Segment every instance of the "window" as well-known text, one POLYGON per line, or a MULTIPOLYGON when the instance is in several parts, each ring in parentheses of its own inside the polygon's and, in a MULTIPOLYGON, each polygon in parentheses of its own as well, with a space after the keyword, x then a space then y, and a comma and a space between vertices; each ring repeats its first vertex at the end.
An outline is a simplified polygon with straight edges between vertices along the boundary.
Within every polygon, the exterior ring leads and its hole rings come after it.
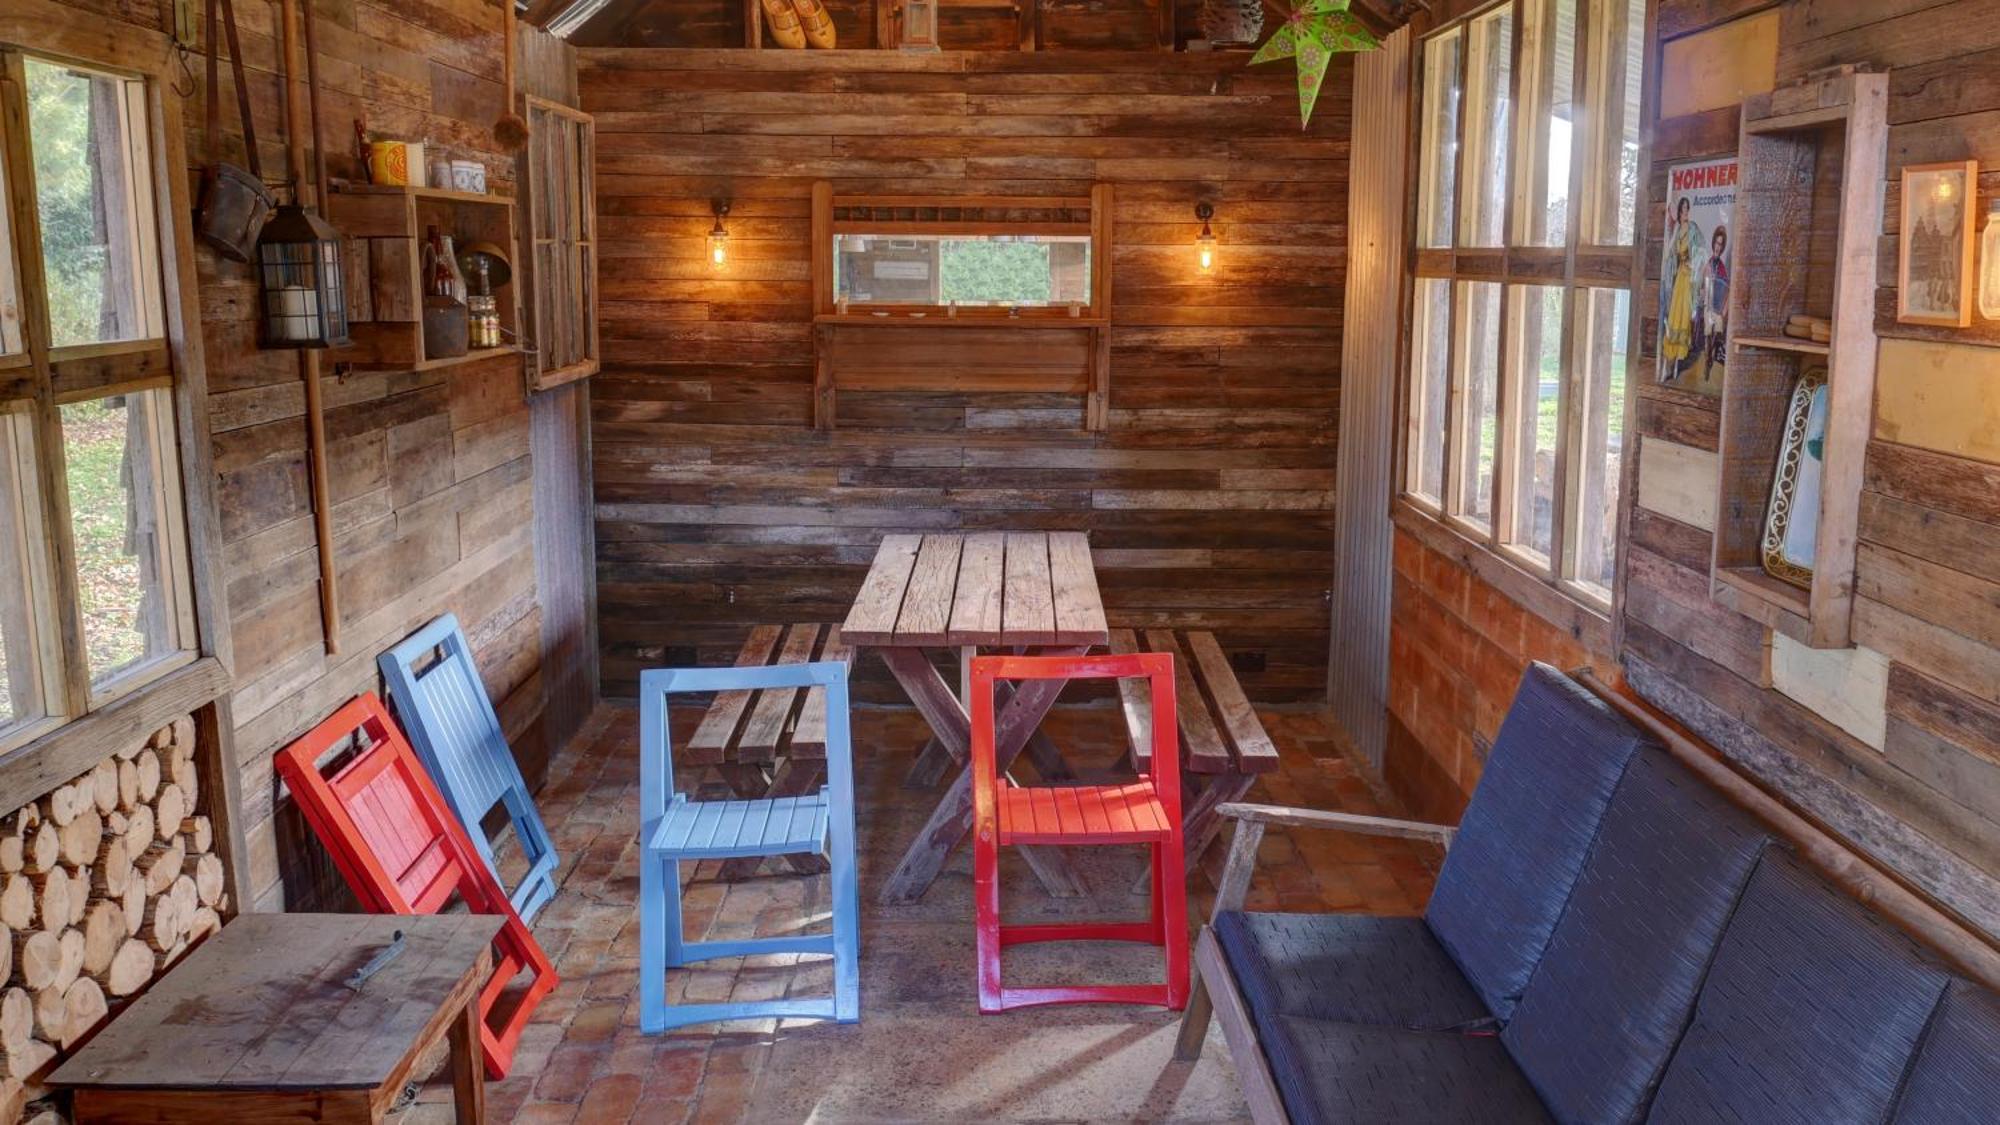
POLYGON ((1638 186, 1640 85, 1645 25, 1645 0, 1505 0, 1444 27, 1423 41, 1416 84, 1420 121, 1403 494, 1412 505, 1588 604, 1608 607, 1615 560, 1615 519, 1624 419, 1638 186))
POLYGON ((13 748, 193 660, 196 641, 173 405, 173 359, 166 334, 151 87, 146 79, 0 47, 0 204, 0 274, 0 751, 13 748))
POLYGON ((559 104, 529 97, 528 171, 524 185, 530 226, 535 357, 530 376, 532 390, 546 389, 593 375, 599 368, 597 317, 597 223, 593 171, 595 165, 594 120, 588 115, 559 104))
POLYGON ((878 236, 842 232, 834 236, 835 301, 858 304, 1036 307, 1089 303, 1091 239, 1087 236, 1035 235, 930 235, 878 236))

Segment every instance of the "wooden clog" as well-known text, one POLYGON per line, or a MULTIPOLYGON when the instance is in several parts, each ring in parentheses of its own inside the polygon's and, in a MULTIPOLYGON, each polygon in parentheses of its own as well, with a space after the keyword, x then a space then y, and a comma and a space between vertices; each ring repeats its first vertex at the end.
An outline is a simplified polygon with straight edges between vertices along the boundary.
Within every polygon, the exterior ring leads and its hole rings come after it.
POLYGON ((761 6, 766 33, 778 45, 787 49, 803 49, 806 45, 806 35, 800 25, 800 20, 788 0, 761 0, 761 6))

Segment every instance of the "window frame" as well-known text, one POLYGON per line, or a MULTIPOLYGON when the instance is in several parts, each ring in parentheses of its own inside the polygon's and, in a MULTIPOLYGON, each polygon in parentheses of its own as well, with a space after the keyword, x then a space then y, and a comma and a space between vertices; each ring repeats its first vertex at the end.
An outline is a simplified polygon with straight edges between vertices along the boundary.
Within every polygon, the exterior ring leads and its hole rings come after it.
MULTIPOLYGON (((1646 66, 1639 77, 1638 175, 1630 246, 1592 241, 1606 230, 1604 195, 1619 188, 1596 177, 1612 123, 1596 110, 1611 80, 1629 76, 1624 50, 1610 63, 1594 66, 1596 23, 1615 0, 1576 0, 1569 86, 1572 126, 1564 235, 1560 244, 1532 245, 1515 234, 1528 191, 1541 177, 1522 177, 1520 168, 1541 168, 1550 147, 1547 106, 1523 107, 1523 90, 1538 83, 1546 93, 1552 76, 1523 73, 1533 54, 1523 46, 1524 29, 1543 28, 1550 57, 1556 57, 1554 0, 1490 0, 1430 27, 1416 43, 1410 75, 1412 180, 1407 216, 1406 324, 1414 326, 1437 311, 1419 303, 1432 283, 1447 282, 1444 420, 1423 417, 1421 350, 1407 334, 1399 372, 1402 389, 1395 513, 1399 523, 1466 543, 1494 559, 1516 589, 1538 587, 1561 595, 1553 604, 1565 616, 1578 607, 1601 626, 1610 623, 1622 598, 1623 552, 1639 321, 1637 296, 1643 283, 1651 106, 1656 67, 1646 66), (1583 432, 1588 376, 1577 339, 1588 323, 1593 292, 1626 292, 1627 316, 1617 330, 1625 348, 1626 376, 1620 461, 1605 483, 1618 485, 1612 576, 1607 590, 1579 573, 1579 494, 1587 475, 1578 461, 1594 447, 1583 432), (1526 466, 1516 451, 1530 437, 1514 320, 1518 292, 1553 286, 1561 291, 1560 377, 1547 559, 1528 532, 1516 535, 1517 495, 1526 466), (1499 247, 1464 245, 1467 122, 1482 111, 1467 94, 1474 26, 1510 8, 1507 162, 1499 247), (1478 282, 1499 285, 1494 453, 1488 521, 1472 515, 1464 484, 1476 445, 1477 415, 1468 417, 1467 291, 1478 282), (1456 75, 1437 86, 1454 98, 1458 135, 1450 143, 1451 175, 1444 176, 1427 168, 1425 96, 1435 81, 1431 46, 1456 35, 1456 75), (1453 184, 1451 247, 1427 246, 1426 218, 1439 209, 1421 190, 1433 179, 1453 184), (1421 492, 1427 456, 1443 462, 1439 497, 1421 492)), ((1655 58, 1655 1, 1645 0, 1640 57, 1655 58)), ((1622 145, 1622 102, 1617 123, 1622 145)))
POLYGON ((136 35, 112 42, 60 24, 52 28, 29 12, 0 17, 0 153, 4 153, 5 246, 19 295, 22 351, 0 357, 0 411, 15 419, 36 479, 21 488, 33 505, 23 512, 31 573, 41 581, 28 606, 45 617, 34 636, 47 715, 0 735, 0 808, 35 798, 51 778, 79 773, 129 741, 191 712, 204 716, 205 737, 227 740, 226 722, 213 722, 230 682, 230 651, 215 564, 220 548, 210 469, 206 392, 180 105, 171 92, 174 50, 165 36, 136 35), (144 163, 129 163, 135 253, 142 262, 142 335, 130 340, 53 346, 35 187, 25 68, 30 58, 129 82, 122 96, 129 155, 143 145, 144 163), (92 684, 81 616, 61 414, 63 405, 148 393, 144 424, 150 431, 171 649, 92 684))
POLYGON ((597 312, 599 299, 600 229, 594 187, 596 144, 594 116, 572 107, 530 95, 524 99, 531 138, 526 148, 521 202, 527 225, 529 290, 527 310, 536 351, 527 367, 530 392, 542 391, 590 377, 601 369, 601 353, 597 312), (569 309, 571 323, 582 327, 584 348, 577 361, 544 368, 542 353, 554 331, 545 320, 543 298, 551 293, 559 301, 575 300, 569 309), (588 281, 584 287, 547 284, 540 275, 541 250, 545 245, 562 251, 574 276, 588 281), (545 204, 565 209, 569 228, 581 236, 567 239, 541 229, 545 204), (543 140, 573 134, 577 143, 559 167, 553 167, 543 140), (552 173, 563 173, 566 179, 559 190, 552 187, 552 173))

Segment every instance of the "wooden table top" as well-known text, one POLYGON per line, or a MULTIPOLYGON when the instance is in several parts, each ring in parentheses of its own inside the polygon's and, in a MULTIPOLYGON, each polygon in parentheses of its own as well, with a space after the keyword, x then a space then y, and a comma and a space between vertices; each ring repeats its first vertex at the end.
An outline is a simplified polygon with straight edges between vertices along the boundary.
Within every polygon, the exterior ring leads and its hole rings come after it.
POLYGON ((1055 646, 1096 646, 1108 643, 1109 634, 1086 535, 1078 532, 991 532, 967 534, 886 535, 840 633, 846 644, 873 647, 915 646, 936 647, 1040 645, 1055 646))
POLYGON ((244 914, 202 943, 51 1076, 54 1085, 92 1088, 213 1089, 242 1091, 376 1089, 413 1063, 417 1049, 441 1035, 491 973, 491 944, 504 919, 491 915, 244 914), (405 949, 355 990, 344 983, 390 941, 397 929, 406 935, 405 949))

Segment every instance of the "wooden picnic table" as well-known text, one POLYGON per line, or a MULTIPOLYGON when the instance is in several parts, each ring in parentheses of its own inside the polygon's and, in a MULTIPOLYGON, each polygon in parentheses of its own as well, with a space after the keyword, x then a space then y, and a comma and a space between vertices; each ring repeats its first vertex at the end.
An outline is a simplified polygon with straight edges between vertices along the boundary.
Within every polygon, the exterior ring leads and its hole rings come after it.
MULTIPOLYGON (((938 672, 932 654, 941 648, 960 655, 984 646, 1018 653, 1080 655, 1110 640, 1086 535, 1075 532, 994 532, 967 534, 889 535, 883 540, 840 633, 847 645, 877 652, 930 726, 934 736, 911 770, 914 781, 930 780, 954 763, 960 770, 885 886, 881 900, 892 905, 920 899, 971 826, 970 721, 967 706, 938 672)), ((1025 748, 1044 780, 1073 777, 1057 749, 1037 729, 1063 689, 1062 681, 1029 681, 996 695, 995 743, 998 767, 1005 772, 1025 748)), ((1082 894, 1083 887, 1063 853, 1047 848, 1023 848, 1023 854, 1049 893, 1067 897, 1082 894)))

